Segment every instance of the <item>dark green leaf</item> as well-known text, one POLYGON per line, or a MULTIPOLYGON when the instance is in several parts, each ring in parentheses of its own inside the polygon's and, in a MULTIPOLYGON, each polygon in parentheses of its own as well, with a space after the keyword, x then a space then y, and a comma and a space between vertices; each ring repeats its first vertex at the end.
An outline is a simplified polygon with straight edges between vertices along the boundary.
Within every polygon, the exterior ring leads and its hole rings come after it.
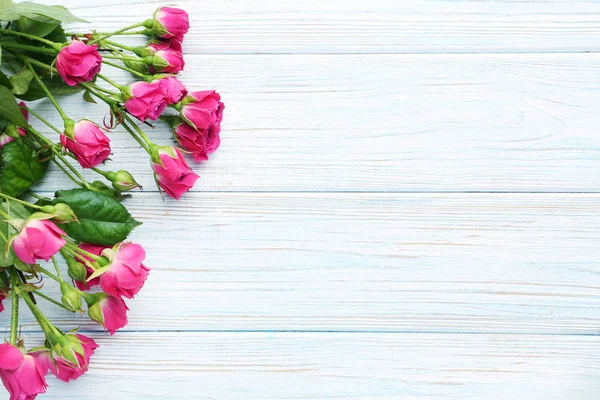
MULTIPOLYGON (((47 75, 43 77, 43 81, 54 96, 76 93, 84 89, 80 86, 70 86, 65 83, 60 76, 56 75, 51 77, 47 75)), ((25 101, 32 101, 46 97, 45 93, 36 81, 32 81, 27 92, 18 96, 16 96, 25 101)))
POLYGON ((83 95, 83 99, 87 102, 96 104, 97 103, 93 98, 88 90, 86 90, 83 95))
POLYGON ((75 16, 62 6, 49 6, 28 1, 15 4, 9 5, 6 7, 0 7, 0 20, 5 21, 13 21, 18 20, 22 17, 29 17, 42 16, 51 18, 63 22, 88 22, 75 16))
POLYGON ((18 126, 26 126, 27 123, 18 105, 14 96, 6 86, 0 86, 0 115, 4 117, 18 126))
POLYGON ((17 139, 1 147, 2 163, 0 167, 0 191, 10 196, 17 197, 27 190, 34 184, 43 178, 46 171, 48 162, 39 162, 35 151, 24 143, 21 139, 17 139))
POLYGON ((62 43, 66 42, 66 37, 65 32, 62 26, 59 25, 52 31, 47 35, 46 34, 46 39, 50 40, 57 43, 62 43))
POLYGON ((24 67, 20 72, 10 77, 10 81, 13 87, 12 92, 16 95, 21 95, 27 92, 29 88, 31 82, 34 77, 34 73, 28 68, 24 67))
POLYGON ((12 89, 12 85, 9 78, 8 77, 4 72, 0 71, 0 86, 3 86, 9 88, 7 89, 12 89))
POLYGON ((22 16, 17 22, 18 30, 35 36, 44 37, 51 33, 59 26, 60 26, 61 22, 55 19, 43 16, 34 15, 29 17, 22 16))
POLYGON ((110 197, 87 189, 75 189, 57 192, 52 204, 64 203, 70 206, 77 216, 80 223, 61 224, 61 228, 70 236, 79 241, 107 246, 111 246, 126 239, 130 232, 141 223, 133 219, 125 207, 110 197))

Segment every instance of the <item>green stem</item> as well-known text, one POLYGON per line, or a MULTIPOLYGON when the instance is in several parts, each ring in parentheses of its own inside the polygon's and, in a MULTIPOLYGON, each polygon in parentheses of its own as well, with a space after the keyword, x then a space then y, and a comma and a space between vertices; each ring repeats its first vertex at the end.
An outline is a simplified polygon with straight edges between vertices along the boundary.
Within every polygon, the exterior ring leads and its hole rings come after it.
POLYGON ((5 33, 13 35, 20 36, 47 44, 53 47, 53 48, 57 48, 57 46, 61 46, 62 48, 62 45, 40 37, 22 32, 19 32, 0 28, 0 33, 5 33))
POLYGON ((63 334, 59 331, 52 324, 33 302, 29 296, 21 296, 26 303, 42 329, 51 343, 55 345, 63 334))
POLYGON ((36 112, 30 108, 28 107, 26 107, 27 111, 34 116, 43 123, 51 129, 55 131, 57 133, 63 133, 58 128, 53 125, 48 121, 42 117, 36 112))
POLYGON ((116 93, 102 87, 97 85, 95 85, 95 89, 102 92, 107 94, 110 95, 119 95, 119 93, 116 93))
POLYGON ((63 280, 63 278, 58 264, 54 256, 52 256, 52 260, 56 271, 57 275, 62 282, 63 280))
POLYGON ((113 36, 118 35, 126 31, 139 27, 144 26, 144 25, 146 21, 143 22, 131 25, 111 33, 105 35, 99 38, 97 38, 87 43, 90 45, 106 39, 107 38, 113 36))
POLYGON ((41 207, 34 204, 29 203, 25 201, 7 195, 1 192, 0 193, 0 197, 5 198, 5 199, 19 203, 27 207, 35 209, 41 209, 41 207))
POLYGON ((37 74, 30 62, 26 61, 26 64, 33 73, 36 80, 38 84, 42 89, 53 104, 59 113, 65 123, 70 120, 62 108, 51 93, 42 80, 37 74))
POLYGON ((143 49, 144 48, 140 46, 136 47, 125 45, 119 43, 106 40, 102 40, 101 45, 108 47, 107 45, 129 51, 141 57, 143 49))
POLYGON ((94 95, 102 100, 110 106, 116 106, 118 103, 118 101, 110 98, 106 96, 97 90, 97 85, 92 85, 88 83, 83 83, 83 82, 79 84, 84 87, 90 91, 94 95))
POLYGON ((84 255, 95 261, 98 261, 102 259, 102 257, 96 255, 84 250, 73 244, 69 242, 68 241, 65 245, 66 248, 74 254, 79 253, 80 255, 84 255))
POLYGON ((132 74, 137 76, 145 80, 147 80, 149 76, 145 74, 139 72, 125 66, 122 66, 118 64, 107 61, 103 61, 104 64, 123 70, 131 73, 132 74))
POLYGON ((52 279, 60 283, 62 282, 62 279, 61 279, 48 270, 40 266, 38 266, 37 269, 38 269, 43 273, 52 279))
POLYGON ((45 47, 34 46, 14 43, 10 43, 0 42, 1 46, 4 48, 12 48, 39 53, 55 55, 57 54, 56 50, 45 47))
MULTIPOLYGON (((95 32, 95 35, 110 35, 114 36, 119 35, 119 36, 126 35, 139 35, 146 34, 146 29, 143 29, 143 30, 131 32, 121 32, 117 34, 116 34, 112 32, 95 32)), ((68 32, 64 34, 69 37, 74 35, 77 36, 83 36, 87 35, 83 33, 68 32)))
POLYGON ((13 346, 17 344, 18 325, 19 307, 19 295, 16 289, 19 281, 16 271, 14 267, 10 267, 10 272, 12 287, 12 304, 11 321, 10 338, 10 342, 13 346))
POLYGON ((124 119, 128 121, 134 127, 137 132, 146 143, 147 144, 150 149, 154 144, 143 131, 133 120, 131 117, 130 117, 125 113, 123 113, 124 117, 124 119))
POLYGON ((74 312, 76 311, 71 310, 63 305, 63 304, 55 300, 39 291, 36 291, 35 294, 40 297, 59 307, 60 307, 70 312, 76 313, 74 312))
POLYGON ((140 145, 149 155, 150 153, 150 147, 128 126, 124 120, 121 124, 128 132, 140 145))
MULTIPOLYGON (((1 216, 8 220, 12 218, 5 212, 1 210, 0 211, 0 216, 1 216)), ((0 230, 0 235, 2 235, 2 237, 5 241, 9 241, 8 240, 0 230)), ((3 249, 0 249, 0 251, 3 251, 3 249)))
POLYGON ((102 79, 116 88, 120 90, 122 86, 123 85, 120 85, 111 79, 107 77, 102 74, 98 73, 99 74, 95 75, 102 79))

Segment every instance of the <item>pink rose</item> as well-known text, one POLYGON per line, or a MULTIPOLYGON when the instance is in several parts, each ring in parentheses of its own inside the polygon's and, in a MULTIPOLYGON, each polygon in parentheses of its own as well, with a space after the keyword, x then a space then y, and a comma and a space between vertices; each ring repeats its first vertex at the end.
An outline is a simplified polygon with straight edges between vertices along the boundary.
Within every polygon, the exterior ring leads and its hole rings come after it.
POLYGON ((186 123, 183 122, 174 129, 175 138, 184 149, 190 152, 196 162, 208 160, 207 154, 213 153, 220 146, 220 125, 211 125, 206 129, 202 130, 198 130, 186 123))
POLYGON ((182 53, 173 50, 168 48, 163 50, 153 51, 152 65, 150 67, 151 72, 156 73, 156 72, 177 74, 184 69, 185 64, 182 53))
POLYGON ((0 378, 11 396, 9 400, 34 400, 38 394, 46 392, 47 386, 45 378, 48 369, 44 364, 39 362, 36 358, 29 354, 23 355, 20 350, 8 343, 0 344, 0 378))
MULTIPOLYGON (((100 256, 102 252, 106 247, 85 243, 81 243, 78 247, 83 250, 90 253, 95 255, 100 256)), ((89 281, 81 282, 76 280, 75 283, 79 290, 85 291, 91 289, 91 288, 100 284, 100 277, 96 277, 89 281)), ((79 255, 75 257, 77 261, 81 262, 85 266, 87 274, 87 279, 95 272, 92 268, 86 265, 86 262, 91 262, 92 260, 88 257, 84 255, 79 255)))
POLYGON ((2 303, 2 301, 6 299, 6 296, 5 295, 0 293, 0 314, 5 309, 2 303))
POLYGON ((128 323, 127 314, 128 308, 123 299, 104 294, 100 300, 89 308, 88 313, 91 319, 99 323, 112 335, 119 329, 123 327, 128 323))
POLYGON ((156 80, 150 83, 144 82, 137 82, 131 85, 128 90, 124 93, 127 99, 124 104, 128 112, 145 122, 146 119, 157 120, 167 105, 165 98, 166 87, 166 83, 161 80, 156 80))
POLYGON ((97 50, 98 45, 88 45, 78 40, 74 40, 67 46, 61 49, 56 59, 56 68, 63 79, 69 86, 75 86, 82 82, 87 82, 92 80, 101 69, 102 59, 97 50))
POLYGON ((29 219, 25 224, 17 235, 13 238, 11 243, 15 253, 20 260, 29 264, 35 264, 37 259, 42 259, 47 261, 61 249, 66 244, 65 239, 61 236, 67 235, 52 222, 48 220, 29 219))
POLYGON ((193 127, 200 131, 205 130, 212 126, 215 128, 219 127, 223 117, 224 104, 220 100, 220 95, 214 91, 199 91, 190 93, 184 100, 185 105, 181 108, 181 117, 193 127))
POLYGON ((182 43, 180 38, 175 37, 170 39, 158 39, 152 40, 147 43, 146 47, 148 47, 155 51, 164 50, 169 50, 177 52, 181 54, 183 53, 182 47, 182 43))
POLYGON ((177 103, 183 99, 187 94, 187 90, 183 84, 176 78, 172 76, 167 76, 159 80, 163 81, 162 86, 165 91, 165 100, 167 103, 169 105, 177 103))
POLYGON ((189 18, 187 13, 182 9, 171 7, 160 7, 155 11, 152 29, 155 35, 164 38, 182 37, 189 29, 189 18))
POLYGON ((163 146, 158 149, 156 153, 152 156, 152 167, 157 177, 157 181, 160 187, 170 196, 178 200, 186 192, 193 186, 199 177, 190 168, 185 161, 180 150, 169 146, 163 146))
POLYGON ((68 333, 63 336, 67 339, 64 343, 56 344, 50 351, 48 349, 37 351, 33 354, 40 364, 46 367, 59 379, 65 382, 76 379, 82 375, 88 370, 91 357, 98 346, 95 341, 81 334, 68 333))
POLYGON ((98 125, 88 120, 82 119, 73 126, 72 138, 67 132, 60 135, 60 141, 63 147, 71 152, 76 156, 78 161, 83 168, 91 168, 99 165, 110 156, 111 151, 110 144, 110 140, 98 125))
POLYGON ((104 292, 114 297, 121 298, 121 297, 132 298, 140 291, 144 284, 149 273, 149 269, 142 263, 145 258, 146 254, 143 248, 139 245, 128 242, 123 242, 110 249, 103 250, 103 255, 109 258, 110 263, 106 271, 100 275, 100 286, 104 292))
MULTIPOLYGON (((0 149, 5 145, 13 141, 15 139, 6 133, 2 133, 1 135, 0 133, 0 149)), ((24 116, 26 121, 28 121, 28 112, 26 108, 25 109, 26 105, 23 101, 19 103, 20 110, 23 115, 24 116)), ((26 129, 25 129, 21 127, 17 127, 17 131, 21 136, 25 136, 27 133, 26 129)))

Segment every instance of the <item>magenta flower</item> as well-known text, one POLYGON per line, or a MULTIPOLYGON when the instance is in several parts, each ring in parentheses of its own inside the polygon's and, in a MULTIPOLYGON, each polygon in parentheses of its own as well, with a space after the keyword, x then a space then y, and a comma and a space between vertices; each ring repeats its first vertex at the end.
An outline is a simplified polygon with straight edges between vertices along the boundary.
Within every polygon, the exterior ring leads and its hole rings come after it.
POLYGON ((52 222, 48 220, 29 219, 25 224, 17 235, 13 238, 11 243, 15 253, 20 260, 29 264, 35 264, 37 259, 42 259, 47 261, 61 249, 66 244, 65 240, 62 236, 66 234, 52 222))
POLYGON ((82 82, 87 82, 92 80, 101 69, 102 59, 97 49, 98 45, 88 45, 78 40, 74 40, 67 46, 61 49, 56 59, 56 67, 60 75, 67 84, 71 86, 75 86, 82 82))
POLYGON ((162 80, 156 80, 149 83, 140 81, 133 84, 124 92, 126 99, 124 105, 128 112, 143 121, 147 119, 156 120, 161 114, 168 104, 165 99, 166 85, 162 80))
POLYGON ((187 90, 183 84, 179 80, 173 76, 167 76, 160 79, 162 82, 162 86, 164 90, 164 98, 168 105, 177 103, 183 99, 187 94, 187 90))
POLYGON ((208 160, 208 154, 213 153, 220 146, 220 125, 209 125, 208 129, 198 130, 183 121, 182 123, 176 126, 174 130, 175 137, 179 144, 186 150, 190 152, 196 162, 208 160))
POLYGON ((69 150, 76 156, 79 163, 83 168, 91 168, 99 165, 110 156, 111 152, 110 144, 110 140, 98 125, 86 119, 82 119, 73 126, 72 138, 66 133, 60 134, 60 141, 63 147, 69 150))
POLYGON ((104 250, 103 255, 109 258, 110 263, 107 269, 100 276, 100 285, 103 291, 111 296, 119 298, 123 297, 132 298, 140 291, 144 284, 149 273, 149 269, 143 264, 146 254, 143 248, 139 245, 128 242, 124 242, 117 245, 111 249, 104 250))
POLYGON ((223 116, 224 105, 220 100, 220 95, 212 90, 207 91, 199 91, 190 93, 186 98, 184 102, 185 103, 181 109, 181 117, 188 123, 199 131, 205 130, 212 126, 214 128, 220 130, 220 126, 223 116))
POLYGON ((185 161, 181 152, 179 149, 167 146, 164 146, 159 148, 152 158, 152 168, 156 174, 158 185, 170 196, 179 200, 183 194, 193 187, 199 176, 192 171, 185 161))
POLYGON ((23 355, 19 349, 7 343, 0 344, 0 378, 11 396, 9 400, 32 400, 36 398, 38 394, 46 392, 47 386, 45 378, 48 369, 44 364, 39 362, 35 357, 29 354, 23 355))
MULTIPOLYGON (((78 247, 85 251, 95 255, 100 256, 103 250, 108 247, 101 246, 85 243, 81 243, 78 247)), ((100 277, 98 276, 89 281, 81 282, 76 280, 75 283, 79 290, 85 291, 91 288, 100 284, 100 277)), ((87 274, 87 279, 95 272, 92 268, 86 265, 87 262, 93 261, 88 257, 84 255, 78 255, 74 258, 85 266, 87 274)))
POLYGON ((173 38, 178 37, 182 39, 183 35, 186 34, 189 29, 189 18, 187 12, 181 9, 172 7, 159 7, 154 14, 154 21, 152 27, 154 34, 162 38, 173 38))
POLYGON ((63 336, 67 339, 65 344, 57 344, 51 349, 46 349, 37 351, 33 354, 38 361, 40 363, 47 368, 59 379, 65 382, 76 379, 82 375, 88 370, 91 357, 98 346, 95 341, 81 334, 68 333, 63 336))
POLYGON ((127 312, 129 310, 123 299, 107 295, 105 295, 100 300, 89 308, 88 313, 91 319, 99 323, 112 335, 119 329, 123 327, 128 323, 127 312))

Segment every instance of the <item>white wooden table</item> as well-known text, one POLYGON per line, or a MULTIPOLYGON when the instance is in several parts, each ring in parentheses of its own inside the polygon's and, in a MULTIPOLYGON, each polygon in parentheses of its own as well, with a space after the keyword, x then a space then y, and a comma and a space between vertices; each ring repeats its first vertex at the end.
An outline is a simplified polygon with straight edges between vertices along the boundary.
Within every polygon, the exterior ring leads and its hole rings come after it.
MULTIPOLYGON (((187 68, 181 79, 192 89, 218 88, 226 104, 221 148, 209 161, 195 168, 202 177, 193 193, 176 202, 159 198, 143 154, 121 129, 112 134, 115 156, 111 169, 127 166, 146 187, 126 203, 143 223, 132 238, 146 247, 152 273, 141 295, 130 303, 129 326, 112 337, 105 336, 96 325, 47 306, 47 311, 62 328, 80 327, 101 343, 89 373, 70 386, 51 379, 47 399, 256 399, 494 399, 595 400, 600 398, 600 66, 600 3, 592 1, 259 0, 179 1, 191 14, 192 28, 185 41, 187 68)), ((120 0, 62 1, 99 30, 114 29, 147 18, 162 1, 120 0)), ((67 101, 72 116, 101 119, 106 109, 85 104, 76 95, 67 101)), ((24 316, 23 331, 28 344, 37 345, 40 337, 32 318, 24 316)), ((67 183, 55 172, 39 190, 49 192, 67 183)), ((169 131, 160 124, 150 135, 169 144, 169 131)), ((36 105, 45 114, 53 113, 49 103, 36 105)), ((2 327, 8 326, 6 312, 0 316, 2 327)))

